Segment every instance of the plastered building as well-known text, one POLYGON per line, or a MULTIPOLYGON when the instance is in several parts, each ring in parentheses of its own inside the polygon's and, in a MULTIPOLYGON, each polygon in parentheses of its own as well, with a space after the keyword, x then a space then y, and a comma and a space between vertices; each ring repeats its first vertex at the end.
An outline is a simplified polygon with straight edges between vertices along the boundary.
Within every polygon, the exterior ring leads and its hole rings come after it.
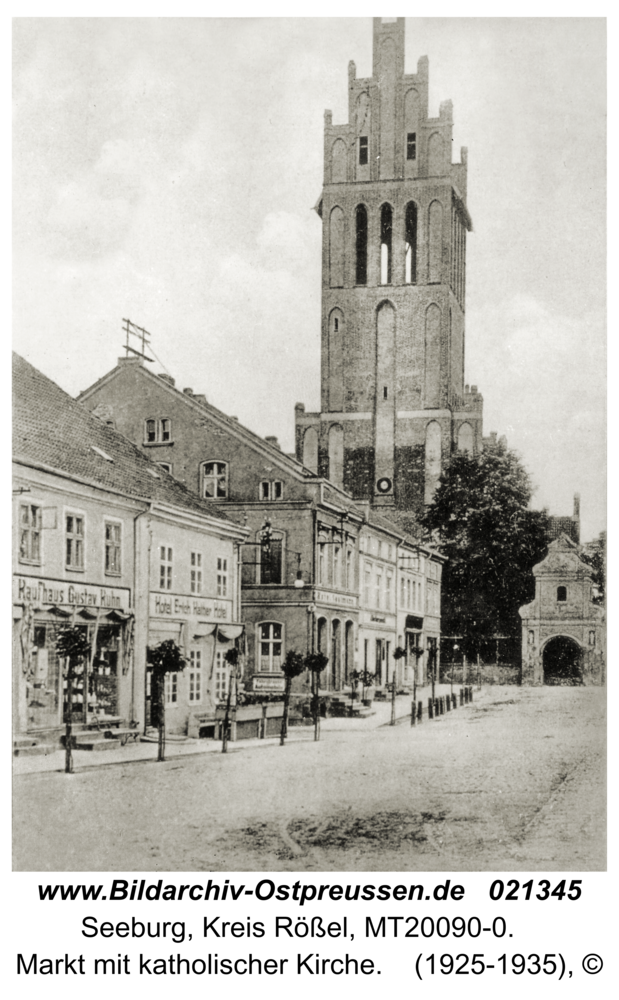
POLYGON ((442 102, 438 119, 428 117, 428 59, 420 58, 415 74, 404 73, 405 18, 374 18, 373 71, 371 78, 357 78, 354 61, 348 65, 348 123, 334 125, 331 111, 324 112, 324 186, 316 208, 323 226, 322 265, 321 411, 311 414, 299 403, 295 412, 297 457, 303 464, 375 506, 417 515, 431 499, 443 465, 456 447, 476 453, 482 445, 482 396, 464 383, 466 238, 473 225, 467 208, 467 149, 460 149, 460 163, 452 163, 452 101, 442 102))

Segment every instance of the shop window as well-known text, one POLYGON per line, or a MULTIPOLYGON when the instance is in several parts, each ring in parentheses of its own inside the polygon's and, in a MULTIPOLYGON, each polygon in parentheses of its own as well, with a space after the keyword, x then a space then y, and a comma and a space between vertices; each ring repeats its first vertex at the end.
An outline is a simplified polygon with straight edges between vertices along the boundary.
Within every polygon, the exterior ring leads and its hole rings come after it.
POLYGON ((165 590, 172 590, 173 561, 173 551, 171 547, 164 546, 160 546, 160 562, 159 585, 160 589, 165 590))
POLYGON ((161 444, 170 443, 172 439, 172 433, 171 420, 168 418, 150 418, 145 421, 145 425, 144 444, 161 444))
POLYGON ((259 670, 263 672, 273 672, 281 669, 282 657, 282 631, 283 627, 280 623, 270 622, 266 622, 258 625, 259 655, 259 670))
POLYGON ((215 461, 203 463, 201 468, 202 472, 201 476, 202 480, 202 496, 207 499, 223 499, 228 497, 228 467, 227 463, 215 461))
POLYGON ((178 675, 175 671, 174 673, 166 673, 164 680, 164 695, 166 704, 172 704, 177 703, 178 697, 178 675))
POLYGON ((20 504, 20 541, 19 558, 21 562, 40 564, 41 558, 41 507, 31 504, 20 504))
POLYGON ((189 675, 189 691, 188 700, 192 703, 199 703, 202 699, 202 650, 193 648, 190 652, 189 675))
POLYGON ((105 573, 109 575, 121 575, 121 524, 112 522, 105 522, 105 573))
POLYGON ((565 586, 559 586, 557 589, 557 602, 567 602, 567 590, 565 586))
POLYGON ((217 595, 220 597, 226 597, 228 593, 228 573, 227 558, 217 557, 217 595))
POLYGON ((66 558, 65 562, 66 568, 76 570, 84 570, 84 517, 71 514, 66 516, 65 550, 66 558))
POLYGON ((190 589, 192 594, 202 594, 202 553, 198 552, 191 552, 190 561, 190 589))

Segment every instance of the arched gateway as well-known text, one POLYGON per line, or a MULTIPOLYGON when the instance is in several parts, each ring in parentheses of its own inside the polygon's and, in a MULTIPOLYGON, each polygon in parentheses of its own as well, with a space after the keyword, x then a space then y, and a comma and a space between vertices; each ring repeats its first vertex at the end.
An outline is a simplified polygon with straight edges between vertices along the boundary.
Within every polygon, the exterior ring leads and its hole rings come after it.
POLYGON ((583 652, 580 646, 573 638, 563 635, 558 635, 549 639, 544 646, 542 651, 543 681, 544 685, 575 685, 583 683, 583 652))

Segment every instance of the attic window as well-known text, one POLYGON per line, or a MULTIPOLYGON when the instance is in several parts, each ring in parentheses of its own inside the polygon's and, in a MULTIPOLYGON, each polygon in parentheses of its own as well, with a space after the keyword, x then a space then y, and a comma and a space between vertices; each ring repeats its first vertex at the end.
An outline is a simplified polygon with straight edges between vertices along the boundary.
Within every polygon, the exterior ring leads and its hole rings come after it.
POLYGON ((91 449, 107 461, 113 463, 114 459, 105 452, 97 446, 91 445, 91 449))

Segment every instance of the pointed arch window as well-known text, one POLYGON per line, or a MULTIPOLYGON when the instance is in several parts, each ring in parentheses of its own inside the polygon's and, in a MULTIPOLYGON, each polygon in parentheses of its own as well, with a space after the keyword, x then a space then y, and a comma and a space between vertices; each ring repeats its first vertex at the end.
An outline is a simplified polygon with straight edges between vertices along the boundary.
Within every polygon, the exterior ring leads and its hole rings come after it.
POLYGON ((383 204, 381 211, 381 284, 390 284, 392 271, 392 232, 393 214, 391 205, 387 204, 383 204))
POLYGON ((356 284, 361 285, 367 284, 367 254, 368 232, 368 221, 367 210, 364 205, 358 205, 356 209, 356 284))
POLYGON ((406 207, 405 218, 405 282, 415 284, 417 281, 417 205, 413 202, 409 202, 406 207))

